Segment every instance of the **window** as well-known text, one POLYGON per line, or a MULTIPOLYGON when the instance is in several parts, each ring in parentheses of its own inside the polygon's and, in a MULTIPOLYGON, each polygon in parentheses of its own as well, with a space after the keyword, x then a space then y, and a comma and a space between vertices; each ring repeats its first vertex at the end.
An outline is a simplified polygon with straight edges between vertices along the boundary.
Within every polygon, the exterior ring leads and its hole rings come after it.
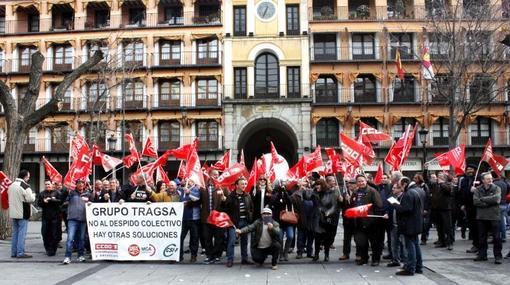
POLYGON ((337 19, 336 13, 335 8, 336 10, 336 5, 335 1, 329 0, 313 0, 313 20, 332 20, 337 19))
POLYGON ((246 36, 246 6, 234 6, 234 36, 246 36))
POLYGON ((198 17, 193 17, 193 22, 196 24, 216 24, 221 22, 221 11, 220 4, 217 3, 219 2, 213 1, 213 3, 206 1, 202 1, 202 3, 199 3, 198 8, 196 4, 195 9, 195 16, 198 9, 198 17))
POLYGON ((373 34, 353 34, 352 39, 352 51, 353 59, 375 59, 375 42, 373 34))
POLYGON ((337 81, 335 77, 331 76, 324 76, 318 78, 315 84, 315 97, 316 103, 338 103, 338 92, 337 81))
POLYGON ((89 58, 93 57, 94 53, 99 50, 103 53, 103 58, 99 64, 105 65, 109 57, 109 49, 107 43, 104 41, 92 41, 88 43, 88 58, 89 58))
POLYGON ((437 120, 432 126, 433 145, 448 145, 449 143, 449 131, 448 118, 441 117, 437 119, 437 120))
POLYGON ((94 12, 95 13, 94 24, 95 28, 101 28, 109 26, 110 19, 110 15, 109 10, 108 10, 99 9, 94 12))
POLYGON ((431 87, 431 102, 436 103, 445 103, 449 101, 450 83, 450 77, 446 74, 437 74, 435 77, 431 87))
POLYGON ((139 41, 130 41, 124 43, 123 52, 123 57, 124 63, 128 63, 126 64, 131 65, 133 64, 139 66, 143 65, 143 60, 144 46, 143 42, 139 41))
POLYGON ((0 72, 3 72, 4 60, 4 51, 0 49, 0 72))
MULTIPOLYGON (((22 106, 22 102, 28 91, 28 84, 18 84, 16 85, 17 91, 17 100, 18 110, 21 110, 22 106)), ((35 104, 32 109, 33 110, 35 110, 35 104)))
POLYGON ((447 16, 449 12, 449 5, 448 5, 446 0, 425 0, 425 4, 428 16, 429 17, 439 18, 443 17, 447 17, 447 16))
POLYGON ((480 31, 475 32, 468 32, 466 36, 466 48, 465 53, 466 51, 468 57, 472 60, 478 60, 485 59, 489 56, 490 48, 490 44, 491 42, 489 33, 484 33, 480 31))
POLYGON ((198 40, 197 43, 197 47, 198 51, 197 56, 197 63, 200 64, 213 64, 218 63, 218 40, 216 39, 207 39, 203 40, 198 40))
POLYGON ((472 123, 470 128, 471 132, 471 144, 474 145, 485 145, 490 137, 492 136, 492 129, 491 120, 488 118, 481 117, 477 117, 475 121, 472 123))
POLYGON ((125 107, 128 108, 142 108, 143 106, 144 90, 144 84, 142 81, 136 80, 134 81, 128 81, 125 83, 124 90, 124 94, 125 107))
POLYGON ((37 14, 32 14, 28 15, 28 32, 39 32, 39 15, 37 14))
POLYGON ((179 147, 180 143, 180 124, 176 121, 164 121, 159 123, 159 127, 158 146, 159 149, 170 149, 179 147))
POLYGON ((54 45, 54 68, 57 69, 69 69, 72 67, 73 59, 73 49, 71 45, 54 45))
MULTIPOLYGON (((69 87, 65 92, 63 99, 59 106, 60 110, 64 111, 68 111, 71 110, 72 104, 71 105, 72 95, 72 87, 69 87)), ((53 84, 49 86, 51 87, 52 97, 54 97, 56 92, 57 84, 53 84)))
POLYGON ((277 57, 272 54, 268 53, 263 53, 256 58, 255 65, 255 97, 260 98, 278 98, 279 94, 279 63, 277 57))
POLYGON ((474 98, 481 103, 485 103, 487 104, 491 102, 496 98, 497 92, 492 91, 495 84, 495 82, 490 76, 481 74, 483 75, 476 75, 469 87, 469 92, 470 98, 474 98))
POLYGON ((215 121, 198 121, 197 124, 197 134, 199 141, 199 149, 214 149, 218 148, 218 123, 215 121))
POLYGON ((488 3, 490 3, 486 0, 463 0, 463 3, 464 15, 469 18, 478 19, 481 17, 487 17, 489 12, 491 12, 488 3))
POLYGON ((286 9, 287 15, 287 34, 290 35, 299 35, 300 31, 299 30, 299 5, 287 5, 286 9))
POLYGON ((333 118, 323 118, 317 123, 316 128, 316 144, 323 146, 339 146, 339 124, 337 119, 333 118))
POLYGON ((390 34, 391 57, 391 59, 395 59, 397 50, 398 48, 400 51, 400 55, 401 59, 413 59, 414 55, 413 54, 413 35, 409 33, 397 33, 395 34, 390 34))
POLYGON ((359 103, 373 103, 377 102, 376 81, 373 75, 360 75, 355 79, 354 84, 354 102, 359 103))
POLYGON ((287 67, 287 97, 290 98, 300 98, 300 67, 287 67))
POLYGON ((393 102, 416 102, 415 95, 415 78, 411 75, 406 75, 402 81, 397 75, 393 83, 393 102))
POLYGON ((197 105, 217 105, 218 103, 217 98, 218 100, 218 81, 215 79, 198 79, 197 82, 196 87, 197 101, 197 105))
POLYGON ((315 34, 314 37, 314 60, 336 60, 337 58, 336 34, 315 34))
POLYGON ((69 147, 69 138, 72 133, 73 133, 70 127, 68 126, 58 126, 60 127, 56 127, 51 130, 51 151, 54 152, 67 152, 69 147))
POLYGON ((20 56, 20 60, 19 71, 22 72, 27 72, 31 69, 30 68, 32 57, 32 55, 36 53, 37 49, 33 46, 20 46, 19 48, 20 56))
POLYGON ((104 109, 106 101, 107 101, 108 91, 107 87, 105 83, 100 81, 96 81, 94 82, 90 82, 87 89, 88 107, 90 109, 94 109, 94 106, 97 110, 99 110, 104 109), (98 102, 96 107, 95 107, 96 103, 96 101, 98 102))
POLYGON ((442 59, 446 59, 449 53, 449 41, 447 36, 433 33, 432 32, 429 36, 430 55, 432 60, 442 59))
POLYGON ((160 63, 161 65, 170 64, 168 65, 176 64, 180 64, 181 52, 181 42, 179 41, 160 41, 160 63))
POLYGON ((37 128, 31 128, 27 137, 26 142, 23 147, 23 151, 26 152, 33 152, 35 151, 35 147, 37 136, 37 128))
POLYGON ((0 33, 5 33, 5 14, 0 14, 0 33))
POLYGON ((182 25, 184 24, 184 20, 182 7, 178 6, 168 6, 164 8, 164 22, 170 25, 182 25))
POLYGON ((145 8, 139 7, 135 8, 133 8, 129 9, 129 24, 131 25, 144 26, 145 24, 145 8))
POLYGON ((239 99, 246 99, 247 97, 247 69, 245 68, 234 68, 234 89, 235 95, 234 93, 234 98, 239 99))
MULTIPOLYGON (((400 120, 393 125, 393 135, 392 135, 395 141, 397 141, 402 135, 406 130, 409 125, 411 125, 411 132, 416 123, 416 119, 407 117, 402 117, 400 120)), ((416 145, 416 142, 419 137, 420 136, 416 135, 414 140, 413 141, 413 145, 416 145)))
POLYGON ((160 83, 159 88, 159 107, 179 106, 180 94, 180 81, 176 80, 165 80, 160 83))

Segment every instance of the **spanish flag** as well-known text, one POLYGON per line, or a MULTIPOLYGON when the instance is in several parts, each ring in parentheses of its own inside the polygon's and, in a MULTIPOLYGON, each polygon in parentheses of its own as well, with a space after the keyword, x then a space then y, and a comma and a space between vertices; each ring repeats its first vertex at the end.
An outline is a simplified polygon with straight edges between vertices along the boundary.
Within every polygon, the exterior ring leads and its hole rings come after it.
POLYGON ((434 74, 434 73, 431 61, 430 62, 430 57, 429 48, 425 46, 423 50, 423 54, 422 59, 423 57, 422 64, 422 75, 425 80, 433 80, 435 75, 434 74))
POLYGON ((398 48, 397 47, 396 54, 396 63, 397 73, 398 77, 402 80, 404 80, 405 72, 402 65, 400 53, 400 49, 398 48))

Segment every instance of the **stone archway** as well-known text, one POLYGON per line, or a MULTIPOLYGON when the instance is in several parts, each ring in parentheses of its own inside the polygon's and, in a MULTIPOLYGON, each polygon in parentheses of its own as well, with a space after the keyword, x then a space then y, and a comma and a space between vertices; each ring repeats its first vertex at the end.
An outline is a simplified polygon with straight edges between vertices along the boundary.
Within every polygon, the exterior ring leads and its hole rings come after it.
POLYGON ((279 154, 285 158, 290 166, 297 162, 298 154, 297 155, 298 145, 298 141, 296 135, 290 126, 278 119, 272 118, 261 118, 253 121, 246 125, 240 133, 237 147, 239 152, 243 148, 246 163, 249 168, 252 164, 255 157, 260 157, 262 154, 270 152, 270 141, 273 142, 279 154))

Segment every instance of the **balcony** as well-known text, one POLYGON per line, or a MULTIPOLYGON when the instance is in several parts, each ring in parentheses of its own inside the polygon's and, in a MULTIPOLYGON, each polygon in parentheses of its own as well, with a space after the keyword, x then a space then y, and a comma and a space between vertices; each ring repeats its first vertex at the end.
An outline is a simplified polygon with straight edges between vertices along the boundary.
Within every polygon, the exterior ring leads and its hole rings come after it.
POLYGON ((184 25, 184 17, 183 8, 181 2, 174 0, 161 0, 158 5, 158 25, 166 26, 166 25, 170 26, 179 25, 184 25))
POLYGON ((195 4, 194 16, 192 22, 197 25, 203 25, 220 24, 222 15, 221 10, 221 6, 219 1, 209 0, 198 0, 195 4))
POLYGON ((6 28, 5 10, 5 6, 0 6, 0 34, 4 34, 6 31, 5 27, 6 28))
POLYGON ((414 9, 413 0, 388 0, 387 3, 387 18, 391 20, 412 19, 416 18, 415 17, 415 13, 414 9))
POLYGON ((314 0, 313 2, 312 15, 311 19, 313 19, 313 21, 327 21, 336 20, 338 19, 337 15, 336 6, 336 1, 334 0, 314 0))
POLYGON ((363 89, 353 88, 355 89, 347 88, 341 88, 337 86, 330 89, 324 90, 317 90, 317 86, 312 89, 312 93, 314 96, 314 105, 333 105, 356 104, 384 104, 383 96, 384 88, 363 89))
POLYGON ((147 99, 148 99, 147 95, 141 94, 135 94, 137 95, 117 96, 112 96, 112 105, 114 107, 109 109, 120 110, 143 110, 148 108, 147 99))
POLYGON ((105 29, 110 27, 110 8, 106 2, 88 2, 86 13, 87 13, 85 25, 85 29, 88 30, 101 29, 105 29))
POLYGON ((122 15, 121 22, 121 27, 129 28, 146 27, 146 8, 144 4, 141 0, 127 0, 123 2, 121 10, 122 15))
POLYGON ((449 137, 433 137, 432 140, 432 144, 435 146, 445 146, 449 145, 449 137))
POLYGON ((74 10, 70 4, 54 4, 51 11, 52 13, 52 22, 51 31, 68 31, 74 29, 74 10))
POLYGON ((376 7, 375 4, 375 0, 351 0, 348 7, 349 11, 348 12, 350 21, 351 20, 375 20, 377 17, 376 7))

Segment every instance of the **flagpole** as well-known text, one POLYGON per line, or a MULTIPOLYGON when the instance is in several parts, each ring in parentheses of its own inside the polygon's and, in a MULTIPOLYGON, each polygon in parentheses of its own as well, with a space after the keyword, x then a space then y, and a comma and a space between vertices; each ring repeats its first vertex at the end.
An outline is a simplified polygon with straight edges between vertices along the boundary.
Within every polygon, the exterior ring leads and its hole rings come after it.
POLYGON ((111 176, 111 175, 115 173, 115 171, 120 170, 126 167, 125 166, 124 164, 121 168, 120 166, 117 170, 116 168, 112 169, 111 173, 104 177, 104 179, 106 179, 111 176))
POLYGON ((477 179, 480 167, 483 160, 481 159, 478 165, 477 170, 475 174, 472 186, 473 188, 475 181, 476 183, 476 179, 477 179))

